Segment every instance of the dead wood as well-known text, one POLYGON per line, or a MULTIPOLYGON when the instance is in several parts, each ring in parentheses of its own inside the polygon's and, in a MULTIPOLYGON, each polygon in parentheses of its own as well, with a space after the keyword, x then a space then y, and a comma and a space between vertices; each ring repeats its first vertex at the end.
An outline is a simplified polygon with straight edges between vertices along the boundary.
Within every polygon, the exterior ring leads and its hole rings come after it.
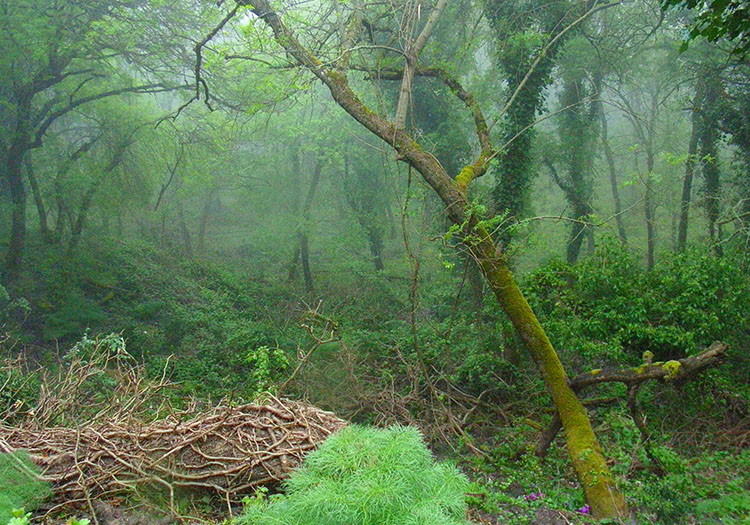
MULTIPOLYGON (((642 383, 652 380, 657 380, 677 382, 690 379, 706 369, 717 366, 723 362, 728 346, 721 342, 714 342, 709 348, 698 354, 683 359, 664 362, 644 363, 637 367, 621 369, 611 368, 596 370, 576 376, 570 382, 571 388, 577 393, 589 386, 609 382, 619 382, 625 384, 630 392, 634 392, 629 402, 630 411, 637 419, 635 393, 642 383)), ((552 421, 544 431, 537 444, 534 452, 539 457, 545 457, 548 450, 561 428, 560 416, 556 413, 552 421)), ((636 422, 643 436, 645 431, 636 420, 636 422)))
POLYGON ((175 514, 175 492, 188 490, 219 495, 227 504, 237 501, 261 485, 277 485, 300 463, 306 453, 315 448, 329 435, 344 426, 345 422, 334 415, 303 403, 271 397, 264 405, 249 404, 237 407, 221 406, 184 422, 172 417, 142 425, 132 421, 110 421, 89 426, 41 428, 30 426, 20 428, 0 425, 0 451, 8 453, 24 448, 41 470, 41 478, 53 484, 56 506, 76 504, 91 507, 94 498, 108 497, 147 487, 162 489, 168 496, 171 509, 175 514))
MULTIPOLYGON (((147 490, 164 494, 174 518, 180 518, 175 501, 178 496, 216 495, 228 507, 261 486, 273 486, 285 479, 306 454, 347 423, 334 415, 304 403, 268 396, 263 403, 234 406, 229 401, 213 407, 190 400, 182 410, 175 410, 166 394, 174 386, 167 377, 166 368, 160 378, 149 379, 144 368, 129 355, 120 336, 113 335, 91 340, 86 338, 67 354, 67 365, 57 373, 42 373, 38 399, 32 408, 18 401, 0 412, 0 453, 9 453, 24 448, 41 471, 41 479, 53 485, 54 498, 46 508, 48 516, 65 506, 84 507, 96 521, 95 502, 147 490)), ((7 382, 0 390, 9 399, 17 398, 18 390, 7 382)), ((0 364, 0 369, 22 369, 18 361, 0 364)))

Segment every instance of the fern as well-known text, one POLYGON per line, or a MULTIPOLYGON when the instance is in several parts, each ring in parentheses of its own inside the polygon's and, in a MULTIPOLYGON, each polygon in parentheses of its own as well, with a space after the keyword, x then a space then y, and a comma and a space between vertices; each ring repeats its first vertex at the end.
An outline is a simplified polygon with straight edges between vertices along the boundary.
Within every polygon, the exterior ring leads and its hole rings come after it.
POLYGON ((267 503, 259 503, 254 499, 237 523, 243 525, 465 525, 466 504, 464 495, 468 481, 452 464, 435 462, 417 430, 410 427, 394 427, 384 430, 352 425, 330 437, 319 449, 308 456, 303 465, 286 483, 286 496, 275 496, 267 503))

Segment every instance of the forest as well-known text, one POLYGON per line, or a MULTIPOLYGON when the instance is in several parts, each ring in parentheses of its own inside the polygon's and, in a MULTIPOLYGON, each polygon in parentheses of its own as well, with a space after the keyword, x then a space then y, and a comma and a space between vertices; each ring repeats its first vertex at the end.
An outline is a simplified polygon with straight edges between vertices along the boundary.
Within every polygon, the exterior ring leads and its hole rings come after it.
POLYGON ((681 524, 750 523, 750 10, 742 0, 0 0, 0 352, 0 525, 54 524, 397 525, 647 523, 681 524))

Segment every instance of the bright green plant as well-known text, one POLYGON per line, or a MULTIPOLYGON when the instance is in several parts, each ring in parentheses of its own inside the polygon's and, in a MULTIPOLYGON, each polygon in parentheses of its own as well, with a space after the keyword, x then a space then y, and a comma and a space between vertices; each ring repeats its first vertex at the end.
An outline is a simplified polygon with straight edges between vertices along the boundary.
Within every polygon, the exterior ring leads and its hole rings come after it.
POLYGON ((31 513, 27 513, 24 509, 14 509, 12 512, 12 516, 6 525, 30 525, 31 513))
POLYGON ((0 454, 0 523, 10 522, 17 525, 25 522, 12 520, 25 520, 25 513, 16 509, 33 509, 51 494, 51 489, 48 483, 38 479, 38 471, 27 454, 22 451, 0 454))
POLYGON ((237 521, 238 525, 317 525, 321 524, 334 525, 452 525, 467 524, 465 494, 468 487, 467 479, 452 464, 435 462, 417 430, 413 428, 395 426, 385 430, 351 425, 329 438, 319 449, 308 456, 303 465, 286 483, 287 495, 271 497, 269 503, 251 500, 244 515, 237 521))

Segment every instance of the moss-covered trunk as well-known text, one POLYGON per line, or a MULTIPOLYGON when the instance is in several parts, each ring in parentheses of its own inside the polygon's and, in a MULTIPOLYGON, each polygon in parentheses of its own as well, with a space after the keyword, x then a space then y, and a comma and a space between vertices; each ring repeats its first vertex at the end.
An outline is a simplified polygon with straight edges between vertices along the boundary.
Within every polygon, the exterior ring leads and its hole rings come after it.
POLYGON ((351 116, 374 134, 389 144, 397 151, 399 158, 419 172, 424 180, 441 198, 451 221, 461 226, 468 245, 495 296, 538 366, 560 416, 565 432, 569 454, 593 514, 599 518, 627 517, 627 506, 612 477, 594 433, 586 411, 570 387, 563 367, 550 341, 514 280, 504 256, 484 229, 478 226, 476 218, 467 213, 468 203, 466 196, 467 185, 485 172, 493 155, 486 122, 475 100, 454 81, 452 89, 473 114, 482 151, 475 163, 464 167, 454 181, 435 157, 423 148, 403 129, 396 126, 386 118, 370 110, 350 87, 345 72, 328 67, 297 40, 294 35, 283 23, 267 0, 253 0, 249 9, 273 30, 276 41, 303 66, 316 75, 329 89, 334 100, 351 116))
POLYGON ((592 428, 587 412, 569 385, 568 378, 555 350, 536 316, 517 285, 504 257, 496 254, 494 246, 485 232, 478 232, 485 240, 470 248, 476 258, 492 291, 534 360, 541 373, 560 416, 565 433, 569 455, 594 517, 625 517, 628 513, 626 504, 610 472, 592 428))

